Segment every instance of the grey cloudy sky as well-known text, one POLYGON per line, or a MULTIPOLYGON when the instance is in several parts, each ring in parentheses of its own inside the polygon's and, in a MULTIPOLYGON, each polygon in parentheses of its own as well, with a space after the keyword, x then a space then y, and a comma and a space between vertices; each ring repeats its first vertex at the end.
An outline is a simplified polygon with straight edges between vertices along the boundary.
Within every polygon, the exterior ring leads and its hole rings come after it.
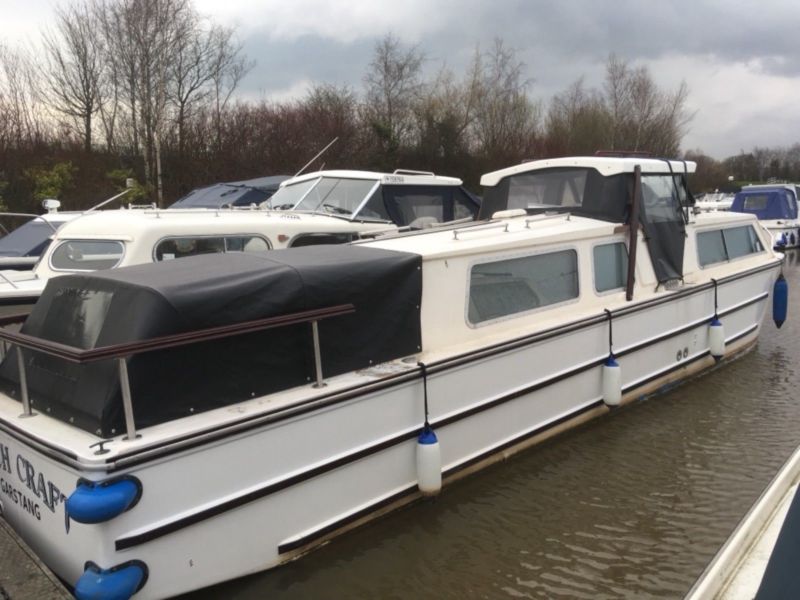
MULTIPOLYGON (((302 94, 312 82, 348 84, 358 90, 376 41, 390 31, 407 44, 417 44, 427 57, 427 68, 432 72, 444 64, 461 74, 478 44, 487 49, 498 36, 518 52, 532 81, 530 93, 545 101, 583 75, 590 86, 601 84, 604 64, 610 53, 648 67, 660 87, 673 90, 684 79, 690 89, 689 108, 696 113, 684 142, 684 149, 699 148, 719 159, 758 146, 784 146, 800 142, 800 0, 765 0, 758 2, 735 0, 222 0, 194 0, 198 10, 219 22, 236 25, 246 53, 258 63, 241 86, 240 95, 249 98, 284 99, 302 94)), ((35 39, 38 28, 50 21, 55 0, 0 0, 4 18, 0 22, 0 38, 13 43, 35 39)))

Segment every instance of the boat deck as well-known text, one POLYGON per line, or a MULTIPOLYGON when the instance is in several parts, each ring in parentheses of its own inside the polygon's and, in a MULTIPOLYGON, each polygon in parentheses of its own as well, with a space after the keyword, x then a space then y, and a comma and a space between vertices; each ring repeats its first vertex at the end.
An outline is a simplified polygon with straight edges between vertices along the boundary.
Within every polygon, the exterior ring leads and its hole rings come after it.
POLYGON ((53 599, 71 599, 72 596, 58 579, 38 558, 4 520, 0 516, 0 598, 14 600, 22 600, 32 598, 53 599))

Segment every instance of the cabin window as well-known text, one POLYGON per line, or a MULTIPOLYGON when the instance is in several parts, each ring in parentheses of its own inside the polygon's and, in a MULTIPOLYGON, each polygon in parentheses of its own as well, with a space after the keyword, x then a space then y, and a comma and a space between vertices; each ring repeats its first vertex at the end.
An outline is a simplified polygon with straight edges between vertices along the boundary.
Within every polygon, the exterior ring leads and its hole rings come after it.
POLYGON ((350 233, 338 232, 320 232, 318 233, 305 233, 297 236, 290 242, 290 247, 298 247, 316 245, 322 245, 343 244, 352 242, 360 238, 357 232, 350 233))
POLYGON ((61 242, 52 255, 50 261, 51 267, 56 270, 83 271, 88 271, 108 269, 115 267, 122 259, 124 251, 124 247, 121 241, 101 240, 71 240, 61 242))
POLYGON ((200 236, 196 237, 179 237, 162 239, 157 245, 155 251, 155 261, 170 260, 183 257, 205 254, 229 252, 262 252, 270 249, 268 241, 260 236, 200 236))
POLYGON ((555 252, 474 265, 471 270, 469 294, 468 322, 475 324, 567 301, 578 297, 577 251, 573 250, 555 252))
POLYGON ((510 178, 509 187, 508 208, 538 209, 560 207, 578 207, 582 205, 587 176, 587 169, 561 169, 548 172, 535 172, 516 175, 510 178))
POLYGON ((765 194, 763 195, 749 195, 745 196, 743 204, 743 210, 748 211, 757 211, 766 209, 770 195, 765 194))
POLYGON ((625 287, 628 267, 628 259, 627 248, 623 242, 610 244, 598 245, 593 248, 594 268, 595 288, 597 292, 604 292, 625 287))
POLYGON ((751 225, 731 228, 701 232, 697 234, 698 258, 701 266, 722 262, 763 251, 763 247, 755 231, 751 225))

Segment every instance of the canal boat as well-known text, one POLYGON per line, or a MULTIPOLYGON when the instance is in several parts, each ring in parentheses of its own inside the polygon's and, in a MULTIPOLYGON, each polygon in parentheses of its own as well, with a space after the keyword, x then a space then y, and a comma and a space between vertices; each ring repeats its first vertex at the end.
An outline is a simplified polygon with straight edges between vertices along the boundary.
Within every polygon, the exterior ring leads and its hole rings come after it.
POLYGON ((771 187, 765 186, 755 186, 743 188, 734 198, 730 210, 734 212, 753 214, 757 216, 764 226, 771 233, 773 246, 777 249, 786 249, 797 248, 800 243, 800 220, 798 220, 798 205, 793 186, 776 185, 771 187))
POLYGON ((582 157, 529 162, 483 176, 482 219, 345 245, 301 247, 257 254, 220 254, 53 278, 20 332, 0 330, 9 352, 0 366, 0 500, 5 517, 57 574, 75 588, 76 597, 164 598, 279 565, 340 534, 551 436, 682 381, 748 350, 756 342, 773 289, 778 322, 785 318, 786 292, 781 257, 754 216, 727 212, 694 214, 686 181, 694 163, 640 158, 582 157))
POLYGON ((390 173, 339 170, 315 172, 284 181, 273 197, 277 209, 263 202, 260 207, 217 209, 124 209, 87 212, 52 234, 52 243, 33 270, 28 272, 0 272, 0 304, 27 311, 35 303, 49 279, 66 274, 118 268, 132 265, 158 262, 202 254, 233 252, 260 252, 272 249, 310 245, 343 243, 389 231, 424 228, 455 220, 473 221, 480 206, 479 200, 464 188, 460 179, 424 172, 400 170, 390 173))

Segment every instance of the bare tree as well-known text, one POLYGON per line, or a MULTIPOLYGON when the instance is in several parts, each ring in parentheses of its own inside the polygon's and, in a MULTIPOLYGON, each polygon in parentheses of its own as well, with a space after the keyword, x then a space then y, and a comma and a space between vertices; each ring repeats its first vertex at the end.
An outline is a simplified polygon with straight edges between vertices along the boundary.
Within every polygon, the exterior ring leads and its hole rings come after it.
POLYGON ((242 53, 242 46, 235 41, 233 28, 214 27, 209 34, 210 57, 209 70, 212 89, 217 149, 222 146, 221 119, 222 111, 226 108, 234 92, 245 75, 254 67, 255 63, 246 58, 242 53))
POLYGON ((94 13, 89 5, 81 2, 56 9, 56 30, 43 33, 45 61, 41 77, 50 106, 59 113, 78 122, 85 152, 90 152, 92 145, 92 126, 93 118, 100 108, 103 61, 94 13))
POLYGON ((408 142, 414 125, 414 105, 418 99, 423 86, 420 79, 424 56, 415 46, 404 51, 398 38, 389 34, 376 44, 372 60, 363 81, 366 87, 365 118, 369 126, 377 137, 382 149, 389 157, 394 156, 403 143, 408 142))
POLYGON ((484 54, 477 54, 474 69, 478 75, 478 92, 473 129, 475 140, 482 153, 495 157, 498 162, 524 159, 534 146, 538 133, 542 107, 528 96, 530 81, 523 76, 524 64, 518 59, 514 50, 506 47, 501 39, 496 39, 491 50, 484 54))
POLYGON ((0 43, 0 141, 3 147, 14 147, 19 148, 31 145, 45 138, 45 127, 40 110, 36 89, 36 77, 33 62, 25 52, 11 49, 0 43))

